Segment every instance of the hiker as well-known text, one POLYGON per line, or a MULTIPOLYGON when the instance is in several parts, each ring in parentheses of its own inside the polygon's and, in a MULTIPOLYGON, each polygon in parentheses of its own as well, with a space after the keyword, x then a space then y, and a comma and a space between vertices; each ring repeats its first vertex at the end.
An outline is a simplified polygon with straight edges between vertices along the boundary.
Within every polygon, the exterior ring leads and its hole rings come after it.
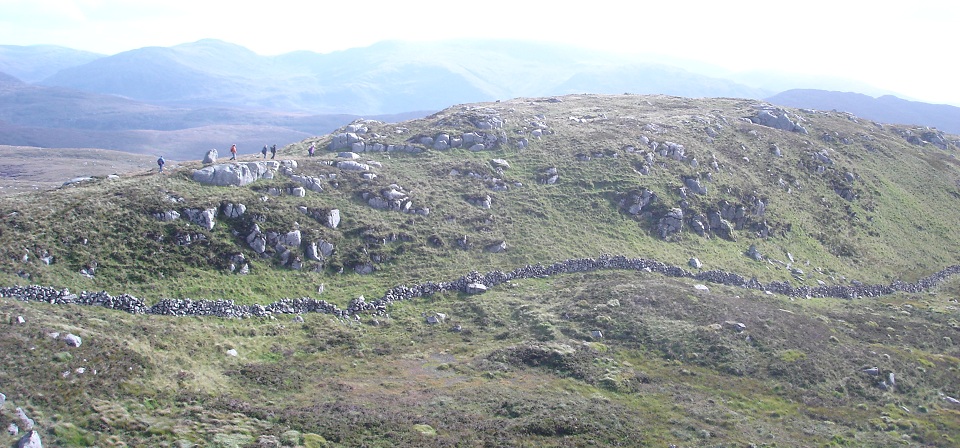
POLYGON ((277 147, 275 143, 270 149, 271 151, 271 159, 274 159, 277 151, 277 147))
POLYGON ((312 143, 309 147, 308 150, 308 155, 312 157, 314 155, 315 149, 315 144, 312 143))
POLYGON ((262 155, 265 160, 267 155, 268 149, 267 145, 264 145, 261 151, 262 155))
POLYGON ((236 160, 237 150, 236 145, 234 144, 230 147, 231 159, 229 160, 236 160))
POLYGON ((158 158, 157 163, 159 167, 159 172, 161 173, 163 172, 163 168, 165 164, 165 161, 162 155, 158 158))

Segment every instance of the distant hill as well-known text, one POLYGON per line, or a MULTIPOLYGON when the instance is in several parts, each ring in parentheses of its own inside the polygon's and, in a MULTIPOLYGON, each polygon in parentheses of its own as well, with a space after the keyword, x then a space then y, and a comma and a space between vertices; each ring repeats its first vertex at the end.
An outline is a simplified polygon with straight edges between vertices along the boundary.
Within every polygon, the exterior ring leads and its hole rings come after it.
POLYGON ((57 46, 47 45, 24 46, 0 45, 0 71, 14 76, 26 82, 36 82, 48 77, 63 69, 82 65, 102 58, 106 55, 57 46))
POLYGON ((609 94, 624 93, 647 94, 663 94, 690 97, 729 97, 760 98, 766 94, 766 90, 749 88, 728 80, 705 76, 675 67, 651 64, 637 64, 595 69, 577 73, 557 88, 564 93, 576 93, 591 92, 609 94))
MULTIPOLYGON (((10 68, 0 79, 0 144, 63 147, 86 146, 136 152, 163 152, 175 158, 196 158, 201 151, 234 143, 253 150, 268 142, 280 144, 324 133, 360 117, 391 121, 421 117, 454 104, 585 93, 602 94, 665 94, 690 98, 718 97, 760 99, 795 107, 846 111, 879 121, 930 126, 960 134, 959 108, 906 101, 888 95, 879 98, 819 90, 790 90, 773 96, 769 86, 805 82, 815 85, 820 81, 808 78, 783 78, 779 84, 775 74, 739 74, 740 78, 724 76, 701 67, 681 68, 682 61, 660 63, 656 57, 607 53, 549 43, 508 40, 453 40, 429 42, 384 41, 373 45, 325 54, 298 51, 276 56, 261 56, 242 46, 218 40, 206 39, 169 47, 147 47, 107 56, 54 47, 0 47, 0 67, 10 68)), ((831 86, 843 81, 827 80, 831 86)))
POLYGON ((544 43, 510 41, 458 40, 427 43, 392 41, 326 54, 301 51, 278 56, 260 56, 243 47, 218 40, 208 39, 166 48, 150 47, 133 50, 65 69, 44 80, 42 84, 120 96, 160 104, 195 107, 214 105, 270 109, 290 112, 372 114, 395 113, 413 110, 438 110, 454 103, 587 91, 595 93, 653 93, 657 86, 670 85, 669 94, 694 97, 725 96, 756 98, 771 93, 725 80, 684 72, 680 78, 676 67, 647 64, 641 59, 544 43), (605 79, 601 86, 593 82, 598 78, 605 79))
MULTIPOLYGON (((0 144, 52 148, 98 148, 148 154, 162 153, 173 159, 198 159, 210 148, 224 149, 235 142, 242 151, 254 152, 265 144, 283 145, 315 135, 321 135, 360 117, 343 114, 314 115, 221 107, 191 108, 166 107, 114 96, 58 87, 50 87, 27 84, 9 75, 0 73, 0 144)), ((412 112, 402 115, 369 117, 389 121, 424 116, 427 112, 412 112)))
POLYGON ((931 104, 906 100, 890 95, 886 95, 876 98, 858 93, 805 89, 796 89, 782 92, 765 100, 785 106, 823 110, 836 110, 849 112, 861 117, 886 123, 894 123, 929 126, 955 134, 960 134, 960 107, 940 104, 931 104))

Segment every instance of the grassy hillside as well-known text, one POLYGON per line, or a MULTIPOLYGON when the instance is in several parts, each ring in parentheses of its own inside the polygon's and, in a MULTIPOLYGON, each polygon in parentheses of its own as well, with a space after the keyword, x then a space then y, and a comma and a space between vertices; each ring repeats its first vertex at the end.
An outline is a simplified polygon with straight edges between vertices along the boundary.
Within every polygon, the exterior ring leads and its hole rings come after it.
MULTIPOLYGON (((958 279, 926 292, 853 300, 796 298, 713 284, 697 289, 693 280, 617 270, 512 281, 477 296, 448 292, 393 304, 384 312, 342 319, 320 314, 239 320, 135 315, 95 307, 61 306, 0 299, 4 322, 12 322, 0 338, 0 392, 7 394, 4 416, 20 405, 36 422, 46 443, 62 446, 112 445, 171 446, 744 446, 955 446, 960 440, 960 407, 945 399, 960 395, 958 279), (84 343, 71 348, 51 332, 78 334, 84 343)), ((749 100, 594 95, 523 99, 456 106, 422 119, 399 123, 362 122, 366 144, 410 145, 421 150, 363 153, 358 162, 374 161, 366 175, 336 166, 338 153, 323 150, 336 136, 321 136, 281 148, 278 158, 298 161, 294 173, 323 179, 323 191, 288 194, 301 185, 283 173, 242 187, 204 187, 190 178, 200 162, 184 162, 169 173, 142 172, 7 198, 0 205, 0 282, 132 294, 151 304, 165 298, 226 299, 249 305, 310 295, 344 306, 361 294, 371 300, 396 285, 455 280, 461 275, 605 254, 650 258, 684 268, 693 256, 711 269, 795 285, 911 282, 958 262, 956 231, 960 174, 953 137, 944 136, 942 149, 925 130, 878 124, 840 113, 786 110, 806 134, 751 123, 761 104, 749 100), (281 235, 299 229, 304 245, 288 247, 304 264, 295 270, 272 244, 260 255, 246 239, 254 230, 281 235), (211 231, 184 219, 161 221, 153 214, 212 208, 225 204, 245 204, 242 217, 219 216, 211 231), (423 137, 459 136, 472 132, 498 136, 499 146, 435 150, 423 137), (389 191, 406 193, 418 214, 374 209, 368 200, 389 191), (730 229, 697 234, 694 221, 721 212, 730 229), (306 244, 320 240, 334 244, 333 253, 322 261, 309 261, 306 244), (675 207, 683 210, 683 229, 664 236, 662 224, 675 207), (342 222, 333 229, 313 212, 338 209, 342 222), (629 209, 645 189, 657 196, 634 215, 629 209), (248 275, 234 273, 239 253, 250 268, 248 275), (322 149, 312 158, 305 154, 310 143, 322 149), (759 261, 745 254, 752 245, 762 256, 759 261)))

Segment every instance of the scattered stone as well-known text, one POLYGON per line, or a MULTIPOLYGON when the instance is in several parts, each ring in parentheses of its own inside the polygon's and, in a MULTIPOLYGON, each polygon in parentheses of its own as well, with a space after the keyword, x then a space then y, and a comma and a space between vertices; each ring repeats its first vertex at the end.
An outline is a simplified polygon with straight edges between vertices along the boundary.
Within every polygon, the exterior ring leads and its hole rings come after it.
POLYGON ((723 326, 733 329, 739 333, 740 333, 746 330, 746 325, 740 322, 729 321, 725 321, 723 326))
POLYGON ((339 225, 341 221, 340 213, 338 209, 331 209, 327 214, 326 218, 325 225, 332 229, 336 229, 339 225))
POLYGON ((755 245, 751 244, 745 254, 750 258, 756 261, 762 261, 764 257, 758 250, 755 245))
POLYGON ((8 433, 10 436, 14 436, 18 435, 19 431, 19 427, 14 423, 10 423, 7 429, 8 433))
POLYGON ((218 156, 218 150, 214 148, 207 151, 202 161, 203 165, 216 163, 218 156))
POLYGON ((337 163, 337 168, 342 170, 353 171, 369 171, 371 167, 367 164, 361 163, 351 160, 345 160, 337 163))
POLYGON ((226 352, 227 355, 233 357, 237 357, 238 355, 238 351, 235 349, 228 349, 226 352))
POLYGON ((16 418, 20 421, 20 427, 25 431, 29 431, 33 429, 35 424, 34 420, 30 419, 23 410, 21 407, 17 407, 15 411, 16 418))
POLYGON ((478 294, 486 292, 488 288, 484 284, 480 283, 471 283, 466 286, 466 292, 469 294, 478 294))
POLYGON ((556 183, 559 177, 558 170, 556 167, 550 167, 543 172, 540 177, 540 182, 549 185, 557 184, 556 183))
POLYGON ((709 289, 706 285, 700 284, 698 284, 693 287, 697 290, 704 291, 709 291, 709 289))
POLYGON ((68 345, 72 347, 80 347, 82 342, 81 338, 80 337, 73 334, 68 334, 63 338, 67 345, 68 345))
POLYGON ((18 441, 15 448, 42 448, 42 445, 39 433, 35 430, 31 430, 31 431, 18 441))
POLYGON ((870 367, 872 368, 863 369, 862 372, 872 376, 878 376, 880 372, 879 368, 875 367, 870 367))
POLYGON ((702 268, 703 264, 702 263, 698 258, 694 257, 688 261, 689 266, 698 269, 702 268))
POLYGON ((603 336, 602 331, 598 330, 592 330, 591 333, 591 337, 596 339, 600 339, 604 337, 603 336))
POLYGON ((510 168, 510 166, 509 162, 504 159, 501 159, 497 158, 499 159, 494 159, 490 160, 490 164, 495 168, 502 169, 506 169, 510 168))
POLYGON ((485 248, 486 251, 492 253, 501 253, 507 251, 507 245, 505 241, 501 241, 490 245, 485 248))
POLYGON ((25 323, 25 319, 21 316, 17 316, 16 320, 18 324, 23 324, 25 323))

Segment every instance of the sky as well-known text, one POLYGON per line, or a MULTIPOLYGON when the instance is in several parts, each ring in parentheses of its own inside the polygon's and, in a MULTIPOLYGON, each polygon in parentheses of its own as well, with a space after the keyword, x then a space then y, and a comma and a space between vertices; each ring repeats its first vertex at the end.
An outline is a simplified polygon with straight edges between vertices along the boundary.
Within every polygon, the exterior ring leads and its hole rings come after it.
POLYGON ((892 3, 856 0, 812 0, 793 2, 763 0, 657 1, 589 0, 580 2, 496 0, 469 2, 422 0, 370 0, 349 2, 272 0, 249 2, 210 0, 0 0, 0 45, 52 44, 110 55, 147 46, 171 46, 212 37, 239 45, 265 56, 300 50, 322 53, 367 46, 382 40, 430 41, 457 38, 525 39, 561 43, 613 52, 653 54, 702 62, 730 72, 760 70, 851 79, 918 101, 960 105, 956 27, 960 22, 960 2, 953 0, 916 0, 892 3))

